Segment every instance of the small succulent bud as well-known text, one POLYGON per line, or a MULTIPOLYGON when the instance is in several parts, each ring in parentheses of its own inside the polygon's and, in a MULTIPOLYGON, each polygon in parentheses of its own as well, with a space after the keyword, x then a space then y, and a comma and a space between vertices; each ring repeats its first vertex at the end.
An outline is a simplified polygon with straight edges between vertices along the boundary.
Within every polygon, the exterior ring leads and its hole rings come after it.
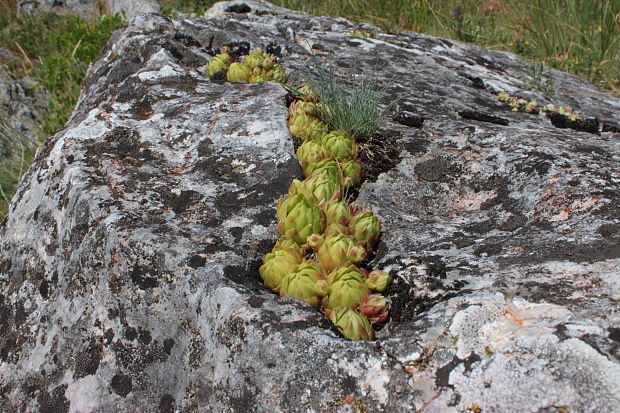
POLYGON ((365 282, 363 275, 359 268, 353 265, 342 267, 333 271, 328 275, 327 280, 330 285, 329 293, 325 302, 326 308, 335 309, 344 307, 351 308, 356 308, 360 303, 362 298, 369 293, 369 289, 365 282))
POLYGON ((313 102, 318 102, 318 97, 314 91, 306 84, 303 84, 296 88, 295 87, 295 91, 301 100, 313 102))
POLYGON ((368 251, 372 250, 379 237, 381 230, 381 226, 379 221, 371 212, 366 210, 367 211, 359 211, 350 218, 349 227, 353 236, 357 243, 365 245, 368 251))
POLYGON ((349 308, 341 308, 331 312, 330 319, 333 324, 337 326, 345 338, 355 341, 362 340, 374 340, 374 331, 368 319, 362 315, 349 308))
POLYGON ((291 118, 297 115, 302 113, 313 117, 317 117, 317 111, 315 103, 298 100, 294 100, 289 107, 289 114, 291 118))
POLYGON ((321 142, 336 160, 341 161, 348 158, 353 158, 357 156, 358 148, 353 138, 349 137, 344 130, 339 130, 323 135, 321 142))
POLYGON ((304 253, 303 249, 295 242, 293 240, 282 238, 284 239, 279 239, 274 246, 272 250, 272 252, 278 251, 279 250, 283 250, 290 249, 302 254, 304 253))
POLYGON ((327 271, 331 271, 339 267, 353 263, 357 263, 363 261, 365 257, 364 249, 356 245, 355 241, 352 237, 344 235, 335 235, 325 238, 323 245, 318 249, 317 256, 322 267, 327 271))
POLYGON ((498 100, 501 102, 505 102, 505 103, 509 101, 510 97, 508 93, 503 91, 498 94, 498 100))
POLYGON ((383 292, 391 282, 392 280, 388 273, 380 270, 374 270, 369 273, 366 279, 366 285, 372 290, 379 292, 383 292))
POLYGON ((528 102, 524 109, 525 112, 533 114, 538 112, 539 108, 539 104, 535 101, 531 101, 529 102, 528 102))
POLYGON ((262 68, 262 63, 264 58, 264 54, 262 50, 260 49, 256 49, 253 51, 248 55, 244 58, 243 63, 246 66, 251 69, 260 68, 258 69, 262 68))
POLYGON ((389 314, 389 303, 386 297, 385 297, 380 294, 369 294, 362 298, 358 308, 359 313, 367 317, 372 324, 382 324, 387 321, 389 314))
POLYGON ((295 271, 289 273, 282 279, 280 289, 280 295, 284 297, 288 296, 305 301, 317 309, 321 301, 320 297, 326 296, 329 288, 321 268, 319 265, 311 261, 305 261, 296 267, 295 271))
POLYGON ((325 227, 325 220, 323 212, 319 207, 316 198, 300 192, 288 196, 278 201, 277 208, 277 213, 278 221, 277 228, 280 234, 286 238, 292 240, 303 247, 307 241, 307 237, 315 233, 322 233, 325 227))
MULTIPOLYGON (((325 159, 316 163, 312 163, 307 165, 304 169, 304 176, 323 175, 325 176, 338 185, 341 186, 342 182, 342 172, 337 162, 333 160, 329 159, 325 159)), ((329 153, 327 152, 327 153, 329 157, 329 153)))
POLYGON ((301 166, 304 170, 310 166, 308 165, 315 165, 319 162, 329 157, 330 155, 326 148, 322 144, 317 141, 313 140, 307 140, 302 143, 296 152, 297 158, 301 166))
POLYGON ((288 81, 288 78, 285 71, 283 67, 277 64, 275 64, 273 68, 273 73, 272 75, 274 80, 279 83, 284 84, 288 81))
POLYGON ((273 54, 265 53, 261 62, 261 67, 265 70, 271 70, 275 67, 277 59, 276 58, 273 54))
POLYGON ((309 247, 315 250, 318 250, 323 243, 324 239, 323 235, 319 234, 313 234, 307 237, 307 245, 308 243, 309 247))
POLYGON ((362 178, 362 167, 360 162, 356 160, 346 160, 341 163, 341 169, 344 176, 344 186, 359 186, 361 182, 362 178))
POLYGON ((320 205, 327 202, 340 200, 341 195, 339 185, 335 182, 331 181, 327 176, 321 175, 313 175, 307 178, 298 186, 297 191, 307 191, 313 194, 316 198, 320 205))
POLYGON ((228 69, 227 76, 227 80, 231 82, 248 82, 251 72, 250 68, 240 63, 232 63, 228 69))
POLYGON ((296 266, 302 262, 303 257, 301 253, 291 249, 283 249, 270 253, 266 254, 263 265, 259 269, 259 273, 264 283, 265 287, 275 292, 278 292, 283 278, 288 274, 295 270, 296 266))
POLYGON ((227 69, 230 63, 230 56, 226 53, 220 53, 215 56, 207 63, 206 68, 206 74, 210 77, 219 72, 227 69))
POLYGON ((262 73, 256 73, 258 74, 253 74, 249 76, 248 82, 253 83, 257 83, 264 82, 268 81, 268 78, 262 73))
POLYGON ((289 119, 289 129, 292 135, 300 137, 306 140, 317 140, 327 133, 327 127, 324 123, 317 119, 304 113, 300 113, 289 119))
POLYGON ((325 211, 326 221, 328 225, 335 223, 345 225, 347 224, 351 216, 349 206, 345 200, 341 200, 343 201, 335 202, 333 201, 326 204, 324 211, 325 211))
POLYGON ((326 228, 323 234, 325 238, 333 236, 342 235, 350 235, 350 231, 349 231, 348 227, 338 223, 330 223, 326 228))

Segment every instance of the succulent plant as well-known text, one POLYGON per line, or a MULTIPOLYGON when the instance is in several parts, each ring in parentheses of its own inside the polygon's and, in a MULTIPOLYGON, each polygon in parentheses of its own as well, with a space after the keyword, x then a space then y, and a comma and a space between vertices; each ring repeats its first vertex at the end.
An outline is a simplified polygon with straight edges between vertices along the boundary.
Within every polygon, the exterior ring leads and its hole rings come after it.
POLYGON ((289 189, 289 193, 301 192, 308 193, 306 192, 312 193, 319 203, 321 205, 330 201, 331 200, 339 200, 341 196, 340 193, 340 186, 335 182, 331 180, 326 175, 313 175, 300 182, 299 180, 294 180, 289 189))
POLYGON ((359 313, 367 317, 371 324, 382 324, 386 322, 389 316, 389 303, 386 297, 385 297, 380 294, 368 294, 361 299, 358 309, 359 313))
POLYGON ((318 102, 318 97, 316 93, 311 89, 309 85, 305 84, 303 84, 295 88, 295 93, 301 100, 313 102, 318 102))
POLYGON ((250 79, 251 71, 249 67, 241 63, 231 63, 228 69, 227 76, 227 80, 231 82, 246 82, 250 79))
POLYGON ((265 255, 264 262, 259 269, 259 273, 264 283, 265 287, 275 292, 279 291, 282 279, 296 268, 296 266, 302 262, 303 258, 302 254, 292 249, 280 249, 265 255))
POLYGON ((344 186, 359 186, 361 182, 362 178, 362 167, 360 162, 356 160, 344 160, 340 165, 344 178, 343 183, 344 186))
POLYGON ((367 251, 371 251, 378 239, 381 231, 381 226, 379 220, 370 211, 362 210, 352 215, 349 222, 349 226, 352 235, 356 242, 366 246, 367 251))
POLYGON ((348 158, 353 158, 357 156, 358 149, 356 144, 352 138, 348 136, 344 130, 338 130, 329 133, 322 136, 321 142, 337 161, 341 161, 348 158))
POLYGON ((327 225, 322 236, 327 237, 339 235, 344 235, 348 236, 350 235, 350 231, 348 227, 338 223, 334 223, 327 225))
POLYGON ((261 62, 261 66, 264 70, 268 71, 273 69, 276 65, 277 58, 276 60, 276 58, 273 54, 265 53, 261 62))
POLYGON ((332 201, 327 203, 324 208, 327 226, 335 223, 343 226, 347 224, 350 218, 350 211, 348 203, 344 200, 336 202, 337 201, 332 201))
POLYGON ((302 143, 296 152, 297 158, 303 170, 304 169, 321 161, 329 157, 330 155, 323 145, 321 145, 318 141, 312 140, 307 140, 302 143))
POLYGON ((341 308, 331 312, 330 319, 333 324, 337 326, 344 336, 346 338, 353 341, 364 340, 374 340, 374 330, 373 330, 369 320, 364 316, 349 308, 341 308))
POLYGON ((392 280, 389 274, 383 271, 379 270, 374 270, 369 273, 366 278, 366 285, 372 290, 379 292, 383 292, 391 282, 392 280))
POLYGON ((275 64, 273 68, 273 72, 272 76, 275 81, 282 84, 286 84, 288 80, 288 78, 285 71, 283 67, 277 64, 275 64))
POLYGON ((258 48, 254 50, 244 58, 243 63, 246 66, 251 69, 262 68, 263 59, 266 57, 262 49, 258 48))
POLYGON ((336 269, 328 275, 327 280, 329 284, 329 291, 324 301, 324 306, 329 309, 333 310, 339 308, 345 307, 350 308, 356 308, 360 303, 362 298, 369 293, 369 289, 365 281, 366 281, 360 269, 353 265, 350 265, 336 269))
POLYGON ((306 193, 297 192, 279 200, 277 206, 277 215, 278 221, 277 228, 280 234, 286 238, 292 240, 303 247, 306 244, 308 236, 315 233, 322 233, 325 227, 325 219, 322 210, 319 208, 317 200, 312 196, 306 193))
POLYGON ((307 237, 307 243, 310 248, 314 250, 318 250, 323 243, 324 241, 324 236, 320 234, 313 234, 307 237))
POLYGON ((325 159, 315 163, 311 163, 306 165, 304 169, 304 176, 323 175, 327 177, 334 182, 341 186, 342 182, 342 172, 338 163, 331 159, 325 159))
POLYGON ((294 271, 289 273, 282 279, 280 289, 280 295, 284 297, 288 296, 302 300, 308 303, 313 307, 318 308, 322 297, 326 296, 329 289, 329 287, 321 268, 317 263, 310 261, 305 261, 296 267, 294 271))
POLYGON ((352 236, 341 235, 334 235, 326 237, 324 242, 317 252, 317 256, 322 267, 327 271, 331 271, 339 267, 352 263, 357 263, 363 261, 366 256, 366 252, 364 248, 356 244, 352 236))
POLYGON ((289 129, 292 135, 301 137, 305 140, 317 140, 327 133, 327 126, 321 121, 311 116, 304 113, 299 113, 289 119, 289 129))
POLYGON ((509 101, 510 97, 508 93, 501 91, 498 95, 498 100, 505 103, 509 101))
POLYGON ((304 252, 303 248, 293 240, 282 238, 277 241, 272 250, 272 252, 274 252, 278 250, 291 249, 298 252, 298 253, 303 254, 304 252))
POLYGON ((538 113, 539 111, 540 105, 535 101, 529 101, 525 106, 524 111, 531 114, 538 113))
POLYGON ((252 83, 256 83, 265 82, 269 80, 263 73, 258 73, 250 75, 248 82, 252 83))
POLYGON ((299 100, 295 100, 290 104, 289 109, 289 116, 292 117, 302 113, 316 118, 318 112, 315 103, 299 100))
POLYGON ((212 58, 206 65, 206 75, 210 77, 219 72, 227 69, 230 63, 230 55, 227 53, 219 53, 212 58))

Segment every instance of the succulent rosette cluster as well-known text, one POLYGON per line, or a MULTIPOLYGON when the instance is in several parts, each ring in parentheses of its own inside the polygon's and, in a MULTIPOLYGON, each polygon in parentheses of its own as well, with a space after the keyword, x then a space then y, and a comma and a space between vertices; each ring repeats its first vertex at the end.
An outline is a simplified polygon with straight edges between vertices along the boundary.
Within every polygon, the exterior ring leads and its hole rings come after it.
MULTIPOLYGON (((295 100, 289 107, 289 127, 291 134, 303 140, 296 153, 304 174, 304 180, 294 179, 286 196, 277 202, 277 228, 281 238, 266 256, 259 272, 265 286, 284 297, 297 298, 323 311, 349 340, 370 340, 375 338, 374 326, 387 322, 389 315, 389 300, 382 294, 392 280, 388 273, 379 270, 368 271, 363 268, 364 261, 372 254, 381 233, 381 223, 371 212, 347 201, 346 196, 349 187, 359 186, 362 181, 362 166, 358 159, 359 148, 354 138, 342 130, 330 130, 320 117, 325 109, 310 86, 304 85, 292 89, 295 100)), ((230 63, 228 73, 233 79, 255 76, 254 69, 266 70, 265 55, 254 52, 240 64, 230 63)))
POLYGON ((533 114, 538 114, 542 116, 548 116, 554 113, 565 117, 572 122, 576 122, 582 120, 582 117, 570 108, 561 106, 557 107, 551 103, 543 106, 534 100, 530 101, 515 96, 511 96, 506 92, 501 91, 497 96, 499 101, 511 107, 512 111, 517 112, 523 112, 533 114))
POLYGON ((265 52, 261 49, 256 49, 248 55, 240 62, 233 62, 226 49, 212 58, 206 65, 206 74, 210 77, 222 71, 226 71, 226 79, 230 82, 236 83, 241 82, 248 82, 253 83, 271 81, 275 81, 282 84, 286 83, 288 78, 284 69, 277 62, 277 58, 273 55, 265 52))

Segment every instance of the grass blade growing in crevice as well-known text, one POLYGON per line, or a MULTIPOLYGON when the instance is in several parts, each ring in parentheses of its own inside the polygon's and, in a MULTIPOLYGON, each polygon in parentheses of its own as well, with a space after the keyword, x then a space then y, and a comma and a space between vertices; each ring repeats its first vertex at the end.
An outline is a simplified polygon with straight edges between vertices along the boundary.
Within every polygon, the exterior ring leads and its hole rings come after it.
POLYGON ((343 82, 333 73, 319 68, 309 76, 312 89, 316 92, 321 102, 318 107, 322 119, 333 129, 343 129, 352 136, 360 140, 367 140, 373 138, 385 123, 389 114, 401 99, 397 97, 384 105, 391 82, 381 87, 375 78, 355 74, 351 79, 352 86, 343 82))

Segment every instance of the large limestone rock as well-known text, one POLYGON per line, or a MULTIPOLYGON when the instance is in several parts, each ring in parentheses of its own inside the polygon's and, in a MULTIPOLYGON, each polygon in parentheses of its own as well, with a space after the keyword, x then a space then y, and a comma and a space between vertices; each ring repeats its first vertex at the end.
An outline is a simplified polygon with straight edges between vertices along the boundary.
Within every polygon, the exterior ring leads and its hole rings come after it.
POLYGON ((405 411, 617 411, 620 404, 620 177, 619 98, 569 75, 549 70, 556 91, 546 96, 532 89, 525 62, 512 55, 415 34, 389 35, 339 19, 315 18, 255 2, 217 4, 203 19, 175 21, 156 15, 140 15, 113 37, 89 72, 77 108, 66 128, 47 140, 19 189, 0 235, 0 411, 88 412, 405 411), (240 51, 260 46, 281 54, 281 62, 291 75, 311 62, 330 65, 348 82, 353 67, 389 81, 394 94, 404 95, 397 114, 363 158, 373 168, 357 199, 381 218, 385 232, 373 265, 389 268, 396 279, 389 292, 393 305, 392 318, 374 343, 344 341, 322 315, 302 303, 268 294, 260 285, 256 268, 275 240, 275 203, 299 172, 286 126, 286 91, 278 84, 234 84, 213 82, 204 77, 201 66, 223 44, 240 51), (496 101, 500 90, 575 109, 589 119, 588 132, 556 127, 545 117, 512 112, 496 101), (350 35, 362 29, 376 33, 367 39, 350 35))

